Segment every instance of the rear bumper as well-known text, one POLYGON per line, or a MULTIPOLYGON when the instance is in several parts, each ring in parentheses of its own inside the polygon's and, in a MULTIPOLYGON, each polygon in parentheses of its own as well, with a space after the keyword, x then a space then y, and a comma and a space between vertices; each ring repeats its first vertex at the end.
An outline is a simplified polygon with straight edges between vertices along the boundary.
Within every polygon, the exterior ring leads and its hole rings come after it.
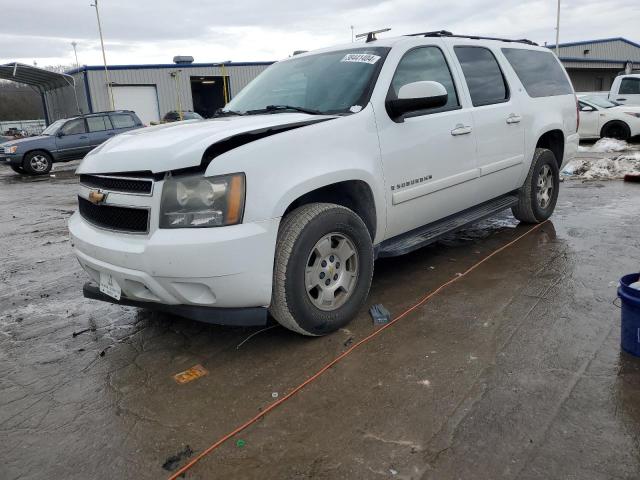
POLYGON ((560 170, 565 166, 565 164, 572 160, 576 156, 578 149, 580 137, 578 133, 572 134, 574 135, 569 135, 566 140, 564 156, 562 164, 560 170))
POLYGON ((97 285, 91 282, 86 282, 83 287, 83 294, 85 298, 103 301, 115 304, 137 307, 161 312, 182 317, 201 322, 222 325, 245 326, 264 326, 267 322, 267 308, 263 307, 235 308, 222 308, 208 307, 193 305, 170 305, 153 302, 147 302, 130 299, 123 296, 119 301, 102 293, 97 285))

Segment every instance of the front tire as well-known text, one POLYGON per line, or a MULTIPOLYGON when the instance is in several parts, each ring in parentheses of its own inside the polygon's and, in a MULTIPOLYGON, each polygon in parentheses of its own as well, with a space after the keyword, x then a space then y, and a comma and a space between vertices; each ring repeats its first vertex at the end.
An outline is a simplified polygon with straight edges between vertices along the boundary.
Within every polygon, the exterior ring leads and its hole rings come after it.
POLYGON ((512 212, 516 219, 525 223, 540 223, 548 219, 552 214, 556 206, 559 190, 559 170, 557 161, 553 152, 547 149, 536 148, 531 167, 523 186, 520 190, 518 204, 512 208, 512 212))
POLYGON ((275 258, 272 299, 270 312, 281 325, 300 334, 311 336, 321 336, 335 331, 349 323, 355 316, 366 300, 372 279, 374 257, 371 237, 362 219, 349 209, 338 205, 326 203, 315 203, 302 206, 291 212, 283 219, 279 229, 275 258))
POLYGON ((52 168, 52 157, 47 152, 41 151, 34 151, 26 154, 24 158, 22 166, 26 173, 33 175, 43 175, 49 173, 52 168))
POLYGON ((10 168, 15 172, 19 174, 23 175, 27 173, 22 167, 15 165, 10 165, 10 168))

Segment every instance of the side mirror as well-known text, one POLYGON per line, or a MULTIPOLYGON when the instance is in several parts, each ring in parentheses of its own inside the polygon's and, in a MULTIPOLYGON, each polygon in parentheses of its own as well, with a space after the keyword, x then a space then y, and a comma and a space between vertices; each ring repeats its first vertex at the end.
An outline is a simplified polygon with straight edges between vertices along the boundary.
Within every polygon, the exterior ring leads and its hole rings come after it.
POLYGON ((585 112, 591 112, 595 110, 593 107, 586 105, 580 109, 580 111, 585 112))
POLYGON ((60 138, 64 136, 66 134, 60 130, 56 133, 56 137, 60 138))
POLYGON ((395 118, 407 113, 428 109, 444 107, 447 103, 448 99, 448 95, 446 89, 441 83, 433 81, 419 81, 406 84, 399 89, 397 99, 388 100, 386 106, 390 115, 395 118))

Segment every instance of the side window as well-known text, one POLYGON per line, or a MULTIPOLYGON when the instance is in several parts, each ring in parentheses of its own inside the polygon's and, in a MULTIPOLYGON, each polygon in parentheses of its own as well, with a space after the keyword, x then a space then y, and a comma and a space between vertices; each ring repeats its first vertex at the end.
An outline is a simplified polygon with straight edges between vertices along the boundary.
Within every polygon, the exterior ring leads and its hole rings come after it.
POLYGON ((509 93, 505 78, 494 55, 489 49, 482 47, 455 47, 454 49, 457 57, 460 63, 469 89, 472 102, 475 107, 505 102, 509 99, 509 93))
MULTIPOLYGON (((519 48, 503 48, 502 51, 505 56, 523 85, 529 96, 535 98, 569 94, 573 94, 572 88, 562 67, 553 53, 549 52, 519 48)), ((603 88, 595 88, 600 91, 603 88)), ((599 78, 603 82, 603 78, 599 78)))
POLYGON ((442 51, 437 47, 419 47, 407 52, 399 63, 391 83, 389 95, 397 98, 398 91, 403 86, 409 83, 421 81, 435 81, 440 83, 446 88, 448 95, 448 100, 445 106, 434 110, 436 111, 451 110, 460 106, 452 75, 442 51))
POLYGON ((96 132, 108 130, 112 129, 111 123, 108 116, 97 116, 93 117, 88 117, 86 118, 89 130, 89 132, 96 132))
POLYGON ((81 118, 69 121, 62 127, 61 132, 67 135, 79 134, 86 133, 85 121, 81 118))
POLYGON ((640 94, 640 79, 632 78, 624 78, 621 83, 619 94, 640 94))
POLYGON ((111 119, 114 129, 124 128, 128 128, 135 127, 136 123, 132 116, 127 114, 112 114, 111 119))

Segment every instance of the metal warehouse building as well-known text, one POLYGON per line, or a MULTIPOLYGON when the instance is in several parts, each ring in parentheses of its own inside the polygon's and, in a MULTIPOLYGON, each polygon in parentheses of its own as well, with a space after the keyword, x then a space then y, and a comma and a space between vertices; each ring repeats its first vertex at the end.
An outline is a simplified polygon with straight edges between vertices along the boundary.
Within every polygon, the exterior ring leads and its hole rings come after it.
MULTIPOLYGON (((178 110, 199 112, 203 117, 209 117, 273 62, 190 63, 189 61, 170 64, 138 65, 112 65, 108 67, 108 80, 112 88, 115 109, 134 110, 145 124, 160 120, 167 112, 178 110)), ((48 123, 60 118, 86 113, 111 110, 111 101, 104 66, 84 66, 66 73, 75 79, 75 86, 63 86, 43 91, 43 106, 48 123)))
MULTIPOLYGON (((631 41, 624 38, 612 38, 559 44, 559 58, 567 70, 576 91, 581 92, 602 91, 609 90, 615 77, 626 70, 628 74, 635 69, 640 69, 640 44, 631 41)), ((555 45, 548 45, 548 48, 555 49, 555 45)))

